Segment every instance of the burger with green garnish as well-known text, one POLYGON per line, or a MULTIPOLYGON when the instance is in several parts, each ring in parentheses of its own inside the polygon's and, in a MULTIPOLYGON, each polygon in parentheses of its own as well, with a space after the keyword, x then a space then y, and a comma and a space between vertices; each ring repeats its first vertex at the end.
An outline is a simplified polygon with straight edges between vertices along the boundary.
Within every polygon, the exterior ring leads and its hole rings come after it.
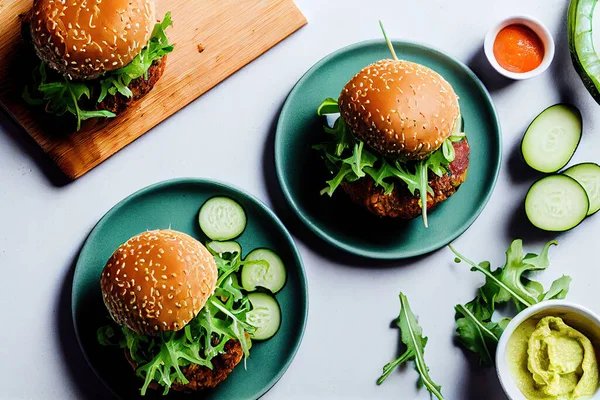
POLYGON ((74 118, 77 131, 81 128, 81 121, 96 118, 113 118, 149 92, 163 74, 166 64, 166 55, 173 50, 164 31, 172 23, 168 12, 160 23, 156 22, 154 0, 35 0, 32 8, 23 18, 22 34, 27 42, 31 43, 37 57, 36 65, 32 66, 33 74, 23 93, 24 100, 31 105, 43 106, 46 112, 58 116, 69 115, 74 118))
POLYGON ((331 195, 340 188, 355 202, 378 216, 405 219, 411 219, 421 215, 427 228, 427 211, 452 196, 466 179, 470 149, 463 131, 458 99, 451 85, 439 74, 427 67, 413 62, 398 60, 390 44, 394 59, 381 60, 362 69, 343 88, 338 99, 327 98, 318 109, 318 115, 341 114, 332 126, 325 126, 324 130, 330 139, 313 147, 320 151, 330 174, 330 178, 321 193, 331 195))
POLYGON ((135 236, 120 246, 108 260, 102 274, 100 284, 104 302, 112 321, 98 330, 98 339, 101 344, 121 347, 141 383, 141 395, 145 395, 148 389, 161 389, 165 395, 170 391, 196 391, 212 388, 224 381, 243 358, 248 357, 251 344, 250 335, 256 333, 256 327, 248 322, 253 320, 251 300, 239 284, 236 276, 242 264, 239 252, 214 253, 189 235, 171 230, 153 230, 135 236))

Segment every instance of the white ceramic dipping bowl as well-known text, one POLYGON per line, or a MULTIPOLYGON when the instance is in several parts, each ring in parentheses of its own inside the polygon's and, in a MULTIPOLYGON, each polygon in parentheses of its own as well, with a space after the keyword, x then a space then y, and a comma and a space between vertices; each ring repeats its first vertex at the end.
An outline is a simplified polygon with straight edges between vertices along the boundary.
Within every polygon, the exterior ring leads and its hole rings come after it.
POLYGON ((510 79, 517 80, 529 79, 538 75, 545 71, 549 66, 554 58, 555 46, 552 36, 548 29, 540 22, 532 17, 524 16, 516 16, 504 20, 499 23, 490 29, 487 34, 484 41, 484 51, 487 58, 490 63, 495 70, 502 75, 510 79), (533 70, 521 73, 509 71, 501 67, 494 55, 493 48, 495 40, 499 32, 504 28, 512 24, 523 25, 531 29, 541 40, 545 48, 544 57, 541 64, 533 70))
MULTIPOLYGON (((514 380, 509 368, 506 355, 507 351, 507 345, 511 336, 521 323, 530 318, 540 319, 546 316, 555 316, 560 317, 564 320, 566 324, 579 331, 587 337, 592 343, 596 351, 597 358, 600 354, 600 318, 594 313, 586 308, 574 303, 562 300, 550 300, 539 303, 524 310, 512 319, 504 331, 499 341, 496 352, 496 368, 498 377, 502 387, 507 397, 511 400, 526 400, 526 398, 521 392, 514 380)), ((591 399, 600 399, 600 391, 599 389, 591 399)))

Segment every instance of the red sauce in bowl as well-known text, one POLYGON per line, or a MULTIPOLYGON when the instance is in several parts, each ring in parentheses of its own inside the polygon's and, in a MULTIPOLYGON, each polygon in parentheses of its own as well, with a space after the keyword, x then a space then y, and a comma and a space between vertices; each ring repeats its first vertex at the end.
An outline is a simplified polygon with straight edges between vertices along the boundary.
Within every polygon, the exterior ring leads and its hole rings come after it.
POLYGON ((531 71, 535 69, 541 64, 544 57, 545 50, 543 42, 537 34, 530 28, 519 24, 514 24, 506 27, 501 30, 496 37, 493 47, 494 56, 501 67, 508 71, 518 73, 522 73, 531 71))

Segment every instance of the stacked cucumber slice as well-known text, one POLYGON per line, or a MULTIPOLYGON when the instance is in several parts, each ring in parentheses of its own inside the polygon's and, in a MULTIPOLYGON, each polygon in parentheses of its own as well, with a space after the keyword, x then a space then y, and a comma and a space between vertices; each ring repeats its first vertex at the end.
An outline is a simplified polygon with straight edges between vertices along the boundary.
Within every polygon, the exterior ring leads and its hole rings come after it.
POLYGON ((274 336, 277 332, 281 324, 281 313, 279 305, 275 298, 271 295, 260 292, 254 292, 247 295, 253 309, 247 314, 247 321, 252 325, 256 327, 256 331, 252 335, 252 339, 257 340, 265 340, 274 336))
POLYGON ((245 258, 246 264, 242 267, 241 278, 242 285, 244 289, 250 292, 256 291, 260 287, 264 288, 273 293, 279 292, 285 284, 286 280, 286 271, 283 263, 280 257, 274 252, 268 249, 261 248, 251 251, 245 258))
MULTIPOLYGON (((248 294, 247 296, 253 309, 247 314, 247 321, 257 329, 250 337, 254 340, 265 340, 275 336, 281 324, 281 309, 274 295, 284 287, 287 277, 285 266, 281 258, 274 251, 264 248, 258 248, 249 252, 243 260, 240 276, 241 285, 248 294)), ((222 256, 228 252, 234 257, 242 257, 242 246, 234 240, 244 232, 247 222, 246 214, 242 206, 233 199, 219 195, 210 199, 204 203, 200 210, 198 219, 200 227, 206 236, 211 240, 205 245, 213 254, 222 256)))
POLYGON ((542 178, 533 184, 527 194, 525 201, 525 211, 530 222, 540 229, 557 232, 569 230, 580 224, 586 217, 600 210, 600 166, 593 163, 586 163, 574 165, 561 173, 556 173, 568 163, 574 154, 582 135, 582 120, 580 111, 572 105, 558 104, 548 108, 538 115, 527 129, 521 144, 521 148, 524 160, 529 166, 538 171, 553 174, 542 178))
POLYGON ((590 204, 587 216, 593 215, 600 210, 600 165, 593 163, 582 163, 573 166, 564 171, 563 174, 576 180, 583 188, 588 196, 590 204))
POLYGON ((522 153, 526 163, 535 170, 546 173, 554 173, 563 168, 573 156, 582 136, 582 118, 578 109, 571 105, 565 104, 558 104, 548 108, 540 113, 533 121, 525 132, 521 145, 522 153))
POLYGON ((532 224, 537 227, 549 231, 565 231, 573 228, 583 221, 587 215, 589 207, 589 201, 586 193, 582 186, 574 179, 566 175, 556 174, 540 179, 532 185, 527 194, 525 202, 525 210, 528 217, 532 224))
POLYGON ((235 253, 242 254, 242 250, 241 246, 238 242, 232 241, 212 241, 207 244, 207 248, 213 252, 217 254, 230 253, 235 253))

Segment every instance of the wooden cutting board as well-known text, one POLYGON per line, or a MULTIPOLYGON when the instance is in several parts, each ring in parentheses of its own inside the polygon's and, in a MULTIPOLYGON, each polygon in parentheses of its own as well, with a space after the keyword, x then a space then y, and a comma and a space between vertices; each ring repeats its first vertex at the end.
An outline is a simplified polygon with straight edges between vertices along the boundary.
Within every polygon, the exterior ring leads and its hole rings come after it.
POLYGON ((70 179, 78 178, 179 110, 304 25, 307 21, 292 0, 156 0, 157 18, 161 19, 167 11, 171 11, 174 25, 167 30, 170 42, 175 44, 175 49, 168 57, 165 73, 150 93, 124 113, 103 123, 88 123, 78 132, 66 133, 57 128, 56 121, 46 117, 42 108, 28 106, 21 97, 25 83, 20 77, 24 69, 29 73, 35 66, 19 65, 24 47, 20 37, 20 15, 31 7, 32 0, 0 0, 0 104, 26 131, 57 164, 70 179))

